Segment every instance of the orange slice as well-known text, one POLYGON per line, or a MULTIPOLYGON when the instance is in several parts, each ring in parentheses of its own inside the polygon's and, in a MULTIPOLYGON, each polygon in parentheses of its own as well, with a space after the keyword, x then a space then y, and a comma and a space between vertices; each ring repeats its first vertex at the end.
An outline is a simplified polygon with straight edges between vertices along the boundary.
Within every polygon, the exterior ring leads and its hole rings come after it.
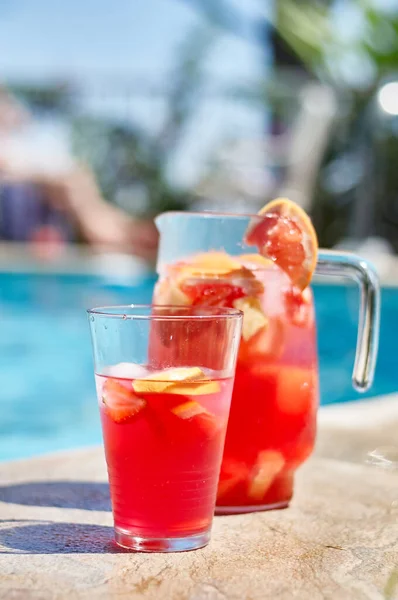
POLYGON ((180 271, 184 278, 188 275, 192 277, 199 276, 224 276, 233 272, 241 270, 241 265, 239 261, 232 258, 225 252, 209 251, 211 252, 197 254, 189 258, 186 263, 178 266, 180 271))
POLYGON ((287 273, 293 285, 297 286, 301 290, 305 289, 310 282, 317 262, 318 243, 316 233, 309 217, 301 207, 286 198, 280 198, 271 202, 260 210, 259 215, 263 219, 253 219, 249 224, 244 241, 249 245, 254 245, 258 247, 260 253, 265 257, 273 260, 281 269, 287 273))
POLYGON ((248 341, 260 330, 267 327, 268 323, 268 319, 265 315, 262 310, 261 304, 259 299, 255 297, 246 297, 235 300, 233 304, 236 309, 243 311, 243 319, 242 334, 243 340, 248 341))
POLYGON ((285 464, 285 460, 281 453, 273 450, 266 450, 259 453, 256 464, 254 468, 253 475, 248 488, 248 496, 254 501, 258 502, 262 500, 276 477, 282 470, 285 464))
POLYGON ((220 390, 220 386, 218 382, 209 380, 205 373, 199 367, 184 367, 180 368, 175 368, 153 373, 144 378, 134 380, 133 385, 134 392, 139 393, 170 393, 184 395, 196 395, 216 393, 220 390))
POLYGON ((222 278, 226 277, 231 278, 253 279, 254 276, 252 272, 241 264, 240 256, 233 257, 224 252, 209 251, 209 252, 195 255, 190 257, 184 262, 175 264, 170 267, 170 273, 178 273, 178 280, 184 280, 188 278, 222 278))

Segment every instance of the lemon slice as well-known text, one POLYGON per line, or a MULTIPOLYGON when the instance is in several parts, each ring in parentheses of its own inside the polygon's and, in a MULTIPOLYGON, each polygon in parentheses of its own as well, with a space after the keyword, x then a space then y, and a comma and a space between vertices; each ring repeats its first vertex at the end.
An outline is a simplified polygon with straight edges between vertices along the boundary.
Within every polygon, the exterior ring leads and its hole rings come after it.
POLYGON ((136 393, 168 393, 194 395, 214 393, 220 390, 219 382, 209 381, 204 371, 197 367, 182 367, 178 368, 169 369, 153 373, 142 379, 136 379, 133 383, 133 388, 136 393))
POLYGON ((210 381, 206 382, 197 382, 199 383, 191 382, 174 384, 169 388, 167 389, 167 393, 169 393, 192 396, 216 393, 220 391, 220 384, 215 381, 210 381))
POLYGON ((259 299, 255 297, 245 297, 234 301, 234 307, 243 312, 244 318, 243 316, 242 336, 245 341, 249 340, 259 331, 266 328, 268 324, 268 319, 263 312, 259 299))

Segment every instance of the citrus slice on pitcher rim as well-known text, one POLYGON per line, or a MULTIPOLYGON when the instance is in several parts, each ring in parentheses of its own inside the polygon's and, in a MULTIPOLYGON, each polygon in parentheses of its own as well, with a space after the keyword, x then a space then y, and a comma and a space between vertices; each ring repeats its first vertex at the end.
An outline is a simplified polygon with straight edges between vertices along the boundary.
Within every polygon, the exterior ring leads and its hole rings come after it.
POLYGON ((245 244, 257 246, 261 255, 271 260, 287 273, 293 285, 302 290, 309 286, 317 261, 318 243, 316 233, 309 217, 301 207, 286 198, 279 198, 269 203, 260 210, 257 218, 253 218, 250 222, 245 235, 245 244))

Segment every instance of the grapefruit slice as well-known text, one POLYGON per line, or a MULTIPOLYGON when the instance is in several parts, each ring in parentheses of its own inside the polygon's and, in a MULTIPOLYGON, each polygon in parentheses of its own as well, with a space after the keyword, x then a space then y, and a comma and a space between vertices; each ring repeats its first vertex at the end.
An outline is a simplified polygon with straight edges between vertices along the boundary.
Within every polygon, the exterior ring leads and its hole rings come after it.
POLYGON ((136 395, 133 391, 114 379, 107 379, 104 384, 102 391, 102 401, 105 411, 112 420, 117 423, 125 423, 129 422, 139 414, 146 406, 146 401, 136 395))
POLYGON ((272 484, 275 478, 282 470, 285 464, 285 460, 281 453, 273 450, 266 450, 259 453, 256 464, 254 468, 252 478, 249 484, 248 491, 248 495, 252 500, 257 502, 261 501, 272 484))
POLYGON ((141 393, 170 393, 182 395, 196 395, 216 393, 220 390, 220 386, 218 382, 214 381, 210 381, 204 371, 197 367, 182 367, 178 368, 169 369, 153 373, 144 378, 134 380, 133 385, 134 392, 141 393))
POLYGON ((196 280, 181 284, 181 293, 188 298, 193 306, 199 305, 213 307, 232 307, 234 300, 243 297, 245 293, 241 287, 228 283, 223 279, 213 281, 209 280, 205 281, 196 280))
POLYGON ((287 273, 292 283, 301 290, 305 289, 310 282, 317 262, 318 243, 316 233, 310 219, 303 209, 293 202, 285 198, 280 198, 271 202, 260 210, 259 214, 262 218, 252 219, 245 234, 245 243, 257 246, 263 256, 272 260, 283 270, 287 273))

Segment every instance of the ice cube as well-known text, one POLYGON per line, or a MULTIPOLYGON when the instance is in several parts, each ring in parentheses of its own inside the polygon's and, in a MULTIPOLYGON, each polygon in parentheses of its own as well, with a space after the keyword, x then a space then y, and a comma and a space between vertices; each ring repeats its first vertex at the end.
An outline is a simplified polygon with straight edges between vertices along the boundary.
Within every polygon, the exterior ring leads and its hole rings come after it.
POLYGON ((124 378, 129 379, 133 379, 145 377, 148 375, 148 370, 143 366, 138 364, 126 362, 122 362, 115 365, 108 367, 106 374, 113 377, 124 378))

